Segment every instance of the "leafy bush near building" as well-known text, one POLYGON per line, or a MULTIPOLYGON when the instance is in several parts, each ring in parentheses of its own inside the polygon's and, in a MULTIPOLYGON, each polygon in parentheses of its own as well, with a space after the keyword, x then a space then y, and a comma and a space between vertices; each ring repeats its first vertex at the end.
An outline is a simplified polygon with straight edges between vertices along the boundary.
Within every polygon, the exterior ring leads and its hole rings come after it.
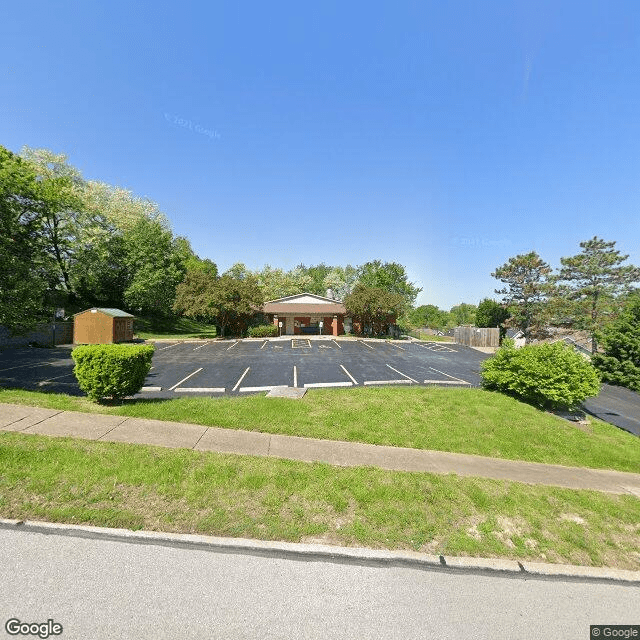
POLYGON ((273 337, 278 336, 279 328, 272 324, 267 325, 261 325, 249 328, 248 333, 249 337, 273 337))
POLYGON ((624 386, 640 393, 640 296, 634 296, 627 304, 619 318, 615 322, 605 329, 601 338, 601 343, 604 353, 594 354, 592 361, 602 374, 604 380, 613 384, 624 386))
POLYGON ((128 345, 111 344, 107 345, 85 345, 75 348, 71 354, 75 364, 74 373, 82 390, 86 392, 89 398, 94 401, 101 401, 105 399, 120 399, 135 394, 142 388, 144 381, 150 370, 154 347, 149 345, 128 345))
POLYGON ((506 341, 505 345, 496 352, 495 356, 483 362, 481 371, 482 385, 485 389, 499 391, 543 408, 570 408, 578 405, 587 398, 598 394, 600 389, 600 378, 597 370, 587 359, 562 342, 550 344, 529 345, 516 350, 512 341, 506 341))

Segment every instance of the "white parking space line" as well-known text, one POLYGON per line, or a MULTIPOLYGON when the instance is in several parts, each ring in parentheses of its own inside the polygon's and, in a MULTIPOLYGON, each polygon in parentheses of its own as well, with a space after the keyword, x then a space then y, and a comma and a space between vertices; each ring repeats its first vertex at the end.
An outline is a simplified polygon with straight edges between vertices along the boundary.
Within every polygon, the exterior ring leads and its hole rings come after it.
POLYGON ((157 351, 163 350, 177 346, 182 343, 177 343, 163 347, 162 347, 157 351))
POLYGON ((233 348, 238 345, 240 341, 236 341, 235 343, 226 349, 227 350, 229 350, 233 348))
POLYGON ((146 386, 141 388, 141 392, 158 392, 162 390, 162 386, 146 386))
POLYGON ((177 387, 190 378, 200 372, 203 368, 202 367, 187 376, 168 390, 172 391, 175 390, 177 387))
POLYGON ((266 339, 265 341, 260 348, 261 349, 263 349, 268 343, 268 342, 266 339))
POLYGON ((358 342, 369 348, 373 350, 373 347, 367 344, 362 340, 358 340, 358 342))
POLYGON ((335 340, 332 340, 332 342, 334 342, 338 348, 342 349, 341 345, 335 340))
POLYGON ((336 382, 314 383, 307 383, 303 386, 306 388, 310 388, 333 387, 349 387, 353 385, 353 383, 349 381, 344 381, 340 382, 336 382))
POLYGON ((415 380, 409 376, 398 370, 388 364, 386 364, 387 367, 399 374, 403 376, 412 382, 417 384, 418 382, 419 381, 415 380))
POLYGON ((389 342, 390 345, 397 348, 403 350, 404 352, 405 348, 392 342, 389 342))
POLYGON ((37 383, 41 385, 50 382, 50 381, 74 375, 72 371, 69 373, 64 374, 57 376, 48 378, 37 383))
POLYGON ((348 377, 350 378, 354 385, 356 385, 358 384, 356 380, 347 370, 343 365, 340 365, 340 366, 348 377))
POLYGON ((446 376, 449 378, 453 379, 466 384, 471 384, 459 378, 453 376, 449 374, 447 374, 432 367, 428 367, 431 369, 436 372, 446 376))
POLYGON ((277 385, 273 386, 269 386, 249 387, 241 387, 238 392, 251 392, 266 391, 270 391, 275 388, 276 388, 283 385, 277 385))
POLYGON ((242 381, 251 368, 249 367, 247 367, 244 372, 239 379, 236 384, 233 388, 232 391, 236 391, 242 381))
POLYGON ((293 371, 294 388, 296 388, 298 386, 297 381, 297 368, 294 364, 293 371))
POLYGON ((392 380, 370 381, 364 381, 364 386, 373 385, 380 385, 403 384, 412 384, 411 380, 404 379, 400 380, 392 380))
POLYGON ((424 380, 424 384, 434 384, 457 385, 467 385, 472 386, 469 382, 458 380, 424 380))
POLYGON ((175 392, 193 392, 214 393, 224 393, 226 388, 187 388, 183 387, 181 388, 175 389, 175 392))
POLYGON ((198 350, 211 343, 208 342, 204 344, 193 349, 193 351, 198 350))
POLYGON ((2 372, 20 368, 35 368, 39 366, 43 366, 56 364, 56 360, 51 362, 41 363, 34 363, 36 364, 31 363, 27 364, 14 366, 2 369, 0 369, 0 372, 2 372))

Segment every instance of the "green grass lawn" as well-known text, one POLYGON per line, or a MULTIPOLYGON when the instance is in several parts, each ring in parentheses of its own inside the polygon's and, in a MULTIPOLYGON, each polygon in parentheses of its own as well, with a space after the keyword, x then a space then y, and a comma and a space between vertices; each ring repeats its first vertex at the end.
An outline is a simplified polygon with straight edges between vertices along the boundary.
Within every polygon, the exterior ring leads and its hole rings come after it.
POLYGON ((147 340, 156 338, 165 339, 210 338, 215 338, 217 334, 215 325, 210 325, 187 318, 179 318, 159 324, 153 324, 148 318, 137 317, 134 321, 134 334, 139 338, 147 340))
POLYGON ((524 484, 418 473, 393 472, 368 467, 340 468, 329 465, 111 443, 105 443, 0 432, 0 513, 3 517, 239 537, 416 550, 434 554, 498 557, 632 569, 640 569, 640 500, 632 496, 529 486, 524 484))
POLYGON ((279 434, 465 453, 516 460, 640 472, 640 439, 611 425, 595 420, 583 428, 503 395, 478 389, 451 389, 435 387, 394 388, 383 387, 375 389, 366 388, 309 390, 301 401, 260 396, 213 398, 184 397, 168 400, 131 400, 115 406, 97 405, 83 398, 18 390, 0 390, 0 402, 21 403, 64 410, 97 412, 279 434))

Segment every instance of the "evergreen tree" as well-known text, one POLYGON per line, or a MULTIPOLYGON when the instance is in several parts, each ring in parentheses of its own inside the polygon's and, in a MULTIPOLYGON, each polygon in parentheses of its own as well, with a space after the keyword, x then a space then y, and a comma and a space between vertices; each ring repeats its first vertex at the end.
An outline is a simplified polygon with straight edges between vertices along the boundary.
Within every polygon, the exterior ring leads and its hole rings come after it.
POLYGON ((511 315, 509 325, 522 330, 527 344, 534 337, 544 335, 546 320, 544 304, 551 289, 548 277, 551 272, 550 266, 540 258, 536 251, 527 254, 523 254, 510 258, 508 262, 498 268, 491 275, 509 286, 494 292, 503 295, 503 302, 511 315))
POLYGON ((578 325, 590 331, 592 335, 592 353, 597 351, 596 334, 619 306, 620 295, 629 292, 632 288, 633 283, 640 281, 640 269, 632 265, 622 265, 629 258, 615 249, 616 241, 608 242, 596 237, 580 243, 581 253, 571 257, 561 258, 562 267, 555 279, 559 284, 560 297, 565 297, 570 301, 577 303, 573 314, 578 313, 576 320, 578 325))
POLYGON ((604 380, 640 392, 640 295, 633 295, 628 301, 619 317, 603 331, 602 344, 605 354, 594 354, 591 361, 601 372, 604 380))

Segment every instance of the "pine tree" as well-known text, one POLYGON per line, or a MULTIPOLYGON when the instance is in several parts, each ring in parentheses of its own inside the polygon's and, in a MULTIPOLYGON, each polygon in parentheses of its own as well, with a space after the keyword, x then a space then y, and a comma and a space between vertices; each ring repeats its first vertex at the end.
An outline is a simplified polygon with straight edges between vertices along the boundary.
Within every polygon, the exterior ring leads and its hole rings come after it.
POLYGON ((615 247, 616 241, 608 242, 596 236, 590 240, 580 243, 581 253, 571 257, 561 258, 562 267, 555 279, 559 284, 560 295, 565 295, 569 301, 577 303, 574 313, 577 324, 589 330, 592 335, 592 353, 597 351, 596 333, 602 329, 605 322, 614 312, 619 305, 620 296, 632 290, 633 283, 640 281, 640 269, 632 265, 622 265, 630 256, 621 254, 615 247))
POLYGON ((527 254, 518 255, 509 259, 507 263, 496 269, 491 275, 509 286, 494 292, 503 296, 502 302, 506 305, 511 316, 508 322, 510 326, 518 327, 523 333, 527 344, 533 337, 543 335, 545 324, 545 308, 544 304, 550 291, 550 284, 548 279, 551 269, 549 265, 541 259, 537 252, 533 251, 527 254))

